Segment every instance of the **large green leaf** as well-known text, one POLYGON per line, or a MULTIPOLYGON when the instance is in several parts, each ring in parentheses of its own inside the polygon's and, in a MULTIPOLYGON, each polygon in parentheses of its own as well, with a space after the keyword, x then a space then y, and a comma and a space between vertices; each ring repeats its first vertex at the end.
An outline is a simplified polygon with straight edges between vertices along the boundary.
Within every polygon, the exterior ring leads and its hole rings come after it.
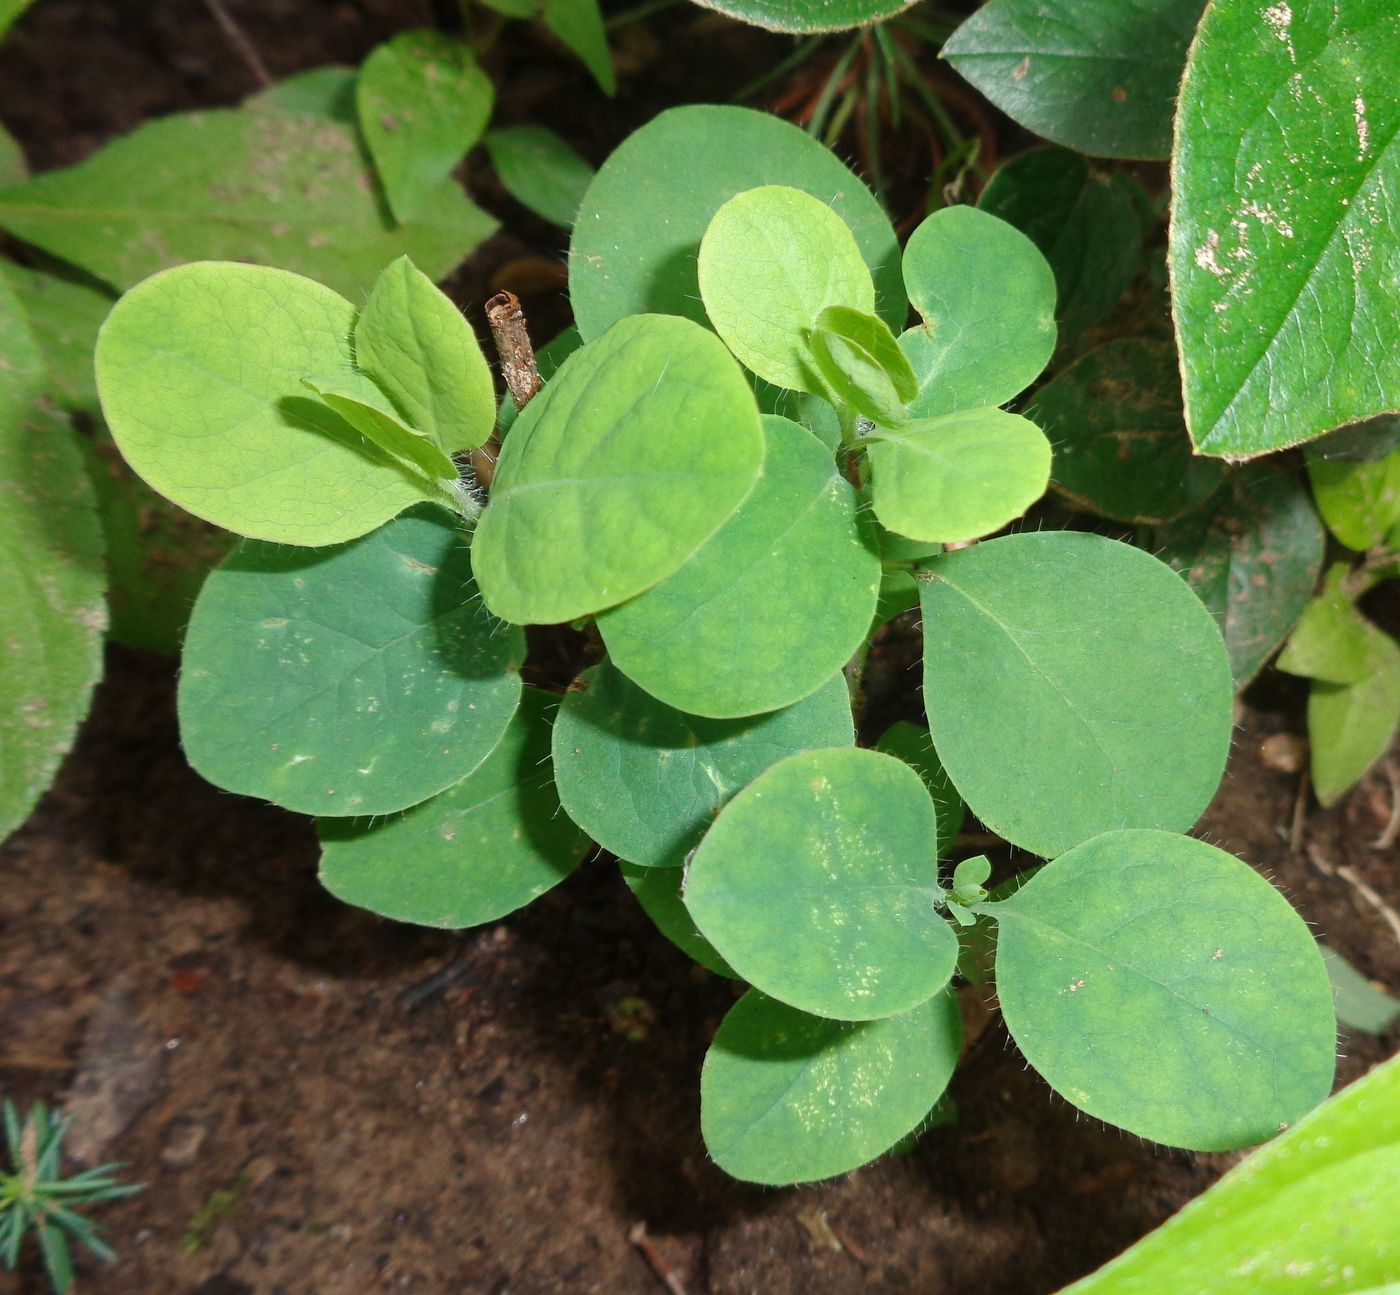
POLYGON ((1138 524, 1166 522, 1202 502, 1219 487, 1225 472, 1220 462, 1195 456, 1183 422, 1175 349, 1168 343, 1124 337, 1089 352, 1035 392, 1035 416, 1055 447, 1053 478, 1055 486, 1079 506, 1116 520, 1138 524))
POLYGON ((355 87, 358 122, 394 216, 401 223, 430 217, 438 201, 438 191, 485 129, 494 102, 494 87, 467 44, 437 31, 423 30, 400 33, 370 53, 362 67, 355 87))
POLYGON ((943 209, 924 220, 911 236, 903 257, 903 272, 911 302, 924 320, 923 327, 909 330, 900 340, 919 379, 920 394, 910 405, 910 416, 928 417, 1008 402, 1040 374, 1054 351, 1056 289, 1053 271, 1032 241, 1008 223, 974 208, 962 206, 943 209))
POLYGON ((728 799, 780 758, 815 747, 850 746, 854 739, 850 701, 844 678, 838 674, 812 696, 791 707, 745 720, 713 720, 685 714, 653 699, 607 661, 584 672, 566 696, 554 733, 554 762, 561 798, 568 814, 601 845, 629 863, 649 867, 679 867, 728 799))
POLYGON ((560 622, 607 608, 634 596, 673 573, 727 520, 754 486, 761 472, 765 444, 754 396, 740 367, 715 336, 687 319, 647 314, 622 321, 595 342, 574 353, 519 417, 503 443, 490 498, 474 538, 477 578, 494 613, 515 623, 560 622))
POLYGON ((690 958, 712 972, 730 978, 736 978, 735 973, 698 931, 682 899, 683 868, 649 867, 620 861, 620 870, 626 885, 661 933, 690 958))
POLYGON ((910 6, 916 0, 697 0, 700 4, 745 22, 774 31, 797 33, 827 32, 867 25, 893 15, 910 6))
POLYGON ((23 820, 50 782, 89 706, 92 689, 101 672, 102 632, 106 624, 101 530, 91 486, 68 424, 39 407, 46 379, 41 352, 16 297, 0 277, 0 516, 0 641, 5 663, 0 673, 0 838, 23 820))
POLYGON ((850 228, 875 279, 879 313, 894 327, 902 326, 907 306, 900 277, 898 244, 888 219, 871 193, 834 155, 798 128, 770 115, 730 106, 689 105, 662 112, 624 141, 603 165, 586 194, 575 225, 570 255, 570 293, 576 320, 584 338, 591 341, 619 319, 642 312, 671 313, 704 322, 695 262, 701 238, 718 208, 737 194, 762 185, 785 185, 804 190, 830 207, 850 228))
POLYGON ((1174 312, 1182 360, 1188 427, 1203 452, 1250 458, 1375 414, 1400 410, 1400 349, 1394 344, 1395 282, 1400 273, 1400 225, 1393 197, 1400 185, 1400 99, 1393 91, 1394 68, 1400 65, 1400 14, 1391 0, 1295 0, 1262 7, 1251 0, 1216 0, 1203 20, 1183 85, 1174 162, 1171 249, 1174 312))
POLYGON ((1012 843, 1049 858, 1104 831, 1120 827, 1189 828, 1208 805, 1223 772, 1232 729, 1232 683, 1226 650, 1211 615, 1174 571, 1141 550, 1089 533, 1047 532, 1009 536, 928 560, 921 575, 924 640, 924 699, 935 747, 955 786, 977 817, 1012 843))
POLYGON ((240 534, 276 542, 313 545, 335 543, 367 532, 410 505, 436 494, 324 406, 301 383, 309 375, 354 373, 350 344, 355 309, 327 287, 285 271, 228 263, 197 263, 158 274, 127 293, 115 306, 98 339, 96 367, 104 414, 124 457, 148 484, 194 514, 240 534))
POLYGON ((782 1185, 819 1180, 852 1170, 882 1154, 918 1126, 942 1095, 953 1072, 962 1042, 962 1026, 955 997, 945 992, 905 1013, 875 1021, 835 1021, 801 1013, 752 989, 726 1015, 707 1054, 701 1078, 701 1127, 710 1156, 730 1175, 748 1182, 782 1185))
POLYGON ((123 289, 164 268, 201 259, 260 262, 306 274, 358 299, 384 265, 406 252, 432 279, 443 278, 496 227, 494 221, 468 201, 455 183, 443 181, 416 222, 395 228, 385 215, 351 127, 329 118, 265 107, 177 115, 147 123, 71 168, 42 175, 19 187, 0 192, 0 228, 123 289))
POLYGON ((965 807, 936 754, 928 730, 907 721, 898 721, 886 730, 876 744, 876 749, 894 756, 913 767, 923 779, 934 802, 937 821, 940 856, 946 855, 961 829, 965 815, 965 807))
POLYGON ((1260 463, 1231 471, 1224 488, 1205 505, 1153 533, 1156 554, 1184 574, 1189 584, 1216 618, 1225 641, 1237 690, 1249 683, 1296 623, 1315 587, 1325 551, 1325 534, 1306 490, 1291 475, 1260 463))
POLYGON ((724 807, 689 863, 683 899, 702 933, 739 974, 768 995, 802 1011, 839 1020, 870 1020, 902 1013, 926 1001, 947 984, 956 963, 958 941, 935 907, 944 897, 937 881, 937 825, 934 805, 919 775, 896 758, 870 750, 824 749, 792 755, 767 769, 724 807))
POLYGON ((593 167, 557 133, 542 126, 523 125, 493 130, 485 136, 484 143, 501 184, 521 204, 544 219, 565 229, 571 228, 576 214, 595 173, 593 167))
POLYGON ((1004 902, 977 906, 997 919, 996 985, 1007 1027, 1029 1063, 1066 1099, 1092 1116, 1165 1144, 1212 1151, 1253 1145, 1286 1128, 1329 1094, 1335 1066, 1336 1033, 1331 989, 1325 965, 1307 925, 1277 890, 1244 863, 1204 842, 1159 831, 1127 830, 1104 833, 1063 854, 1004 902))
POLYGON ((591 843, 560 811, 549 768, 550 718, 558 699, 527 687, 497 746, 473 773, 433 798, 387 820, 319 819, 317 826, 322 845, 320 880, 339 899, 397 920, 444 928, 462 928, 492 921, 528 904, 568 876, 585 856, 591 843))
POLYGON ((1299 1295, 1305 1291, 1394 1295, 1400 1288, 1400 1151, 1400 1058, 1391 1058, 1335 1096, 1268 1145, 1248 1157, 1166 1223, 1102 1269, 1065 1290, 1062 1295, 1273 1295, 1299 1295))
POLYGON ((186 639, 178 700, 182 740, 191 765, 219 786, 306 813, 333 817, 392 813, 426 800, 470 774, 494 749, 519 701, 523 632, 498 623, 482 606, 472 579, 469 547, 447 513, 424 507, 350 544, 311 552, 257 541, 241 545, 209 578, 196 604, 186 639))
POLYGON ((1277 663, 1279 668, 1289 673, 1333 684, 1350 684, 1360 682, 1373 672, 1384 658, 1386 635, 1360 613, 1347 589, 1350 568, 1345 562, 1337 562, 1329 569, 1321 593, 1307 605, 1277 663))
POLYGON ((45 393, 65 411, 97 416, 98 402, 93 356, 97 333, 116 300, 102 285, 57 263, 40 269, 0 261, 0 277, 5 278, 24 311, 43 356, 47 376, 45 393))
POLYGON ((1308 474, 1319 510, 1329 529, 1346 547, 1363 552, 1384 543, 1388 534, 1400 519, 1400 448, 1375 461, 1351 461, 1325 458, 1309 453, 1307 457, 1308 474))
POLYGON ((874 611, 881 578, 880 556, 854 490, 838 472, 830 454, 812 434, 788 420, 771 415, 763 418, 767 447, 763 477, 735 514, 674 574, 632 600, 599 615, 598 626, 614 663, 635 682, 669 705, 697 715, 735 717, 778 709, 811 694, 842 669, 865 637, 874 611))
POLYGON ((1085 153, 1126 158, 1165 158, 1171 150, 1173 105, 1187 52, 1204 0, 1148 0, 1129 4, 1118 0, 991 0, 962 24, 943 49, 944 56, 998 107, 1035 133, 1085 153))

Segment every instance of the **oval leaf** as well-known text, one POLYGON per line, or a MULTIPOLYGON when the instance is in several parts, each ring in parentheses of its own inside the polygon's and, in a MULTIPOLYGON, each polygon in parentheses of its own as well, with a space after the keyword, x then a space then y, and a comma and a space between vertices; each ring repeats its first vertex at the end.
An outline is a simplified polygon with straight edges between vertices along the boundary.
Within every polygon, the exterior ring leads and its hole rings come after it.
POLYGON ((620 868, 625 883, 661 933, 694 961, 714 973, 730 978, 737 978, 735 973, 698 931, 681 897, 683 869, 671 867, 648 867, 621 861, 620 868))
POLYGON ((897 13, 911 5, 916 0, 697 0, 704 6, 768 30, 795 33, 826 32, 861 26, 897 13))
POLYGON ((1375 461, 1361 462, 1325 458, 1309 453, 1307 457, 1308 475, 1319 510, 1330 531, 1347 547, 1360 552, 1382 545, 1388 534, 1400 519, 1400 448, 1375 461))
POLYGON ((886 730, 876 744, 876 749, 899 759, 913 767, 923 779, 934 802, 937 820, 940 856, 945 855, 961 830, 965 815, 965 807, 936 754, 928 730, 907 721, 898 721, 886 730))
POLYGON ((573 225, 576 214, 595 173, 591 165, 555 132, 541 126, 524 125, 492 130, 483 141, 502 185, 518 202, 547 221, 566 229, 573 225))

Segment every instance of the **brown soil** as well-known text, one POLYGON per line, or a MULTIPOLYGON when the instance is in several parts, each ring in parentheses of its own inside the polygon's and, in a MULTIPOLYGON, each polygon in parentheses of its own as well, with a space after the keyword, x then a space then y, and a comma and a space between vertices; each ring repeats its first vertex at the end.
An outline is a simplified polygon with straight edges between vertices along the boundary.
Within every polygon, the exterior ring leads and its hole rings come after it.
MULTIPOLYGON (((880 1291, 987 1295, 1050 1292, 1119 1251, 1208 1185, 1233 1159, 1165 1151, 1080 1117, 1028 1071, 994 1018, 953 1080, 957 1122, 924 1135, 913 1151, 817 1188, 767 1192, 733 1183, 708 1163, 698 1134, 698 1072, 705 1045, 736 991, 693 967, 653 930, 601 857, 523 914, 456 936, 393 925, 335 903, 316 883, 316 846, 308 821, 218 792, 184 766, 174 724, 172 663, 117 650, 75 753, 30 824, 0 850, 0 1091, 18 1101, 61 1100, 76 1117, 72 1146, 92 1158, 120 1157, 148 1191, 100 1214, 122 1257, 115 1269, 86 1269, 78 1289, 113 1295, 363 1295, 372 1291, 513 1295, 561 1291, 653 1295, 666 1289, 633 1232, 643 1224, 657 1260, 689 1294, 880 1291)), ((63 164, 152 114, 237 99, 253 87, 201 3, 42 1, 0 50, 0 114, 40 166, 63 164)), ((1400 944, 1354 882, 1358 878, 1400 908, 1400 852, 1370 849, 1390 811, 1390 788, 1377 776, 1335 811, 1308 813, 1297 853, 1289 848, 1299 776, 1279 769, 1277 734, 1300 724, 1300 693, 1278 681, 1256 690, 1244 714, 1229 775, 1201 832, 1269 874, 1329 942, 1369 976, 1400 987, 1400 944)), ((511 47, 506 117, 540 103, 595 158, 635 120, 685 94, 687 66, 721 67, 739 84, 771 46, 686 6, 686 60, 672 66, 641 29, 622 41, 622 56, 647 67, 645 82, 620 105, 567 112, 560 102, 588 87, 548 48, 511 47)), ((425 3, 229 0, 276 75, 330 60, 354 61, 389 32, 433 16, 425 3)), ((874 661, 871 719, 885 721, 906 706, 910 643, 896 630, 874 661)), ((489 267, 558 240, 522 218, 457 286, 473 302, 489 267)), ((1400 1046, 1398 1032, 1343 1041, 1343 1082, 1400 1046)), ((33 1269, 0 1290, 35 1294, 45 1287, 33 1269)))

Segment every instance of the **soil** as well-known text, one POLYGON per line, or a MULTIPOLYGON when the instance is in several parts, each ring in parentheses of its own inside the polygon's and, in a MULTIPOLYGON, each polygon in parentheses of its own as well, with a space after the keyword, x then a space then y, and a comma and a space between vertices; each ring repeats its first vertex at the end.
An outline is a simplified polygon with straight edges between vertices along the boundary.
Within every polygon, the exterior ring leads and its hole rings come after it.
MULTIPOLYGON (((188 770, 177 745, 172 662, 114 648, 92 714, 57 784, 28 825, 0 849, 0 1092, 20 1103, 60 1100, 75 1119, 69 1147, 91 1161, 119 1157, 146 1192, 100 1212, 121 1261, 109 1270, 86 1266, 77 1289, 112 1295, 363 1295, 374 1290, 479 1295, 609 1292, 721 1295, 873 1291, 1039 1295, 1091 1270, 1196 1196, 1238 1157, 1167 1152, 1080 1116, 1026 1069, 994 1013, 970 993, 964 1007, 981 1028, 951 1086, 957 1120, 926 1133, 912 1150, 825 1185, 777 1192, 735 1184, 707 1162, 698 1128, 698 1070, 709 1038, 737 990, 691 965, 655 932, 602 855, 525 912, 488 927, 455 935, 395 925, 337 903, 320 889, 309 821, 219 792, 188 770)), ((152 114, 236 100, 254 87, 203 4, 42 0, 0 50, 0 113, 40 168, 70 162, 152 114)), ((1377 773, 1335 810, 1297 813, 1302 692, 1291 682, 1267 677, 1244 702, 1228 776, 1199 832, 1268 874, 1326 940, 1370 978, 1400 988, 1400 943, 1359 883, 1400 908, 1400 851, 1372 849, 1391 812, 1391 786, 1377 773)), ((636 120, 694 91, 685 78, 698 68, 738 85, 772 54, 770 40, 684 6, 683 62, 645 27, 625 31, 619 52, 644 70, 635 92, 604 108, 556 52, 527 43, 506 48, 505 120, 547 105, 554 121, 595 160, 636 120)), ((227 0, 276 76, 327 61, 357 61, 378 39, 435 15, 428 3, 227 0)), ((514 259, 559 257, 558 235, 518 214, 454 285, 465 303, 514 259)), ((908 708, 914 632, 896 622, 873 656, 869 721, 876 729, 908 708)), ((1339 1083, 1400 1048, 1396 1029, 1387 1036, 1343 1039, 1339 1083)), ((566 678, 577 644, 546 643, 549 670, 566 678)), ((34 1295, 46 1287, 33 1267, 0 1289, 34 1295)))

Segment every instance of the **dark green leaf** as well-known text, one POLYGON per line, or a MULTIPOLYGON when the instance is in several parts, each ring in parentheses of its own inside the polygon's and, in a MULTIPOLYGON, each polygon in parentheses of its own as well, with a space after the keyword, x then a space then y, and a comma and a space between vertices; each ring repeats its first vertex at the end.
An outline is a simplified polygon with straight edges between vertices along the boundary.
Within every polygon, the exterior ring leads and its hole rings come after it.
POLYGON ((544 219, 566 229, 571 228, 576 214, 595 172, 592 166, 556 133, 544 127, 525 125, 494 130, 485 135, 484 143, 502 185, 520 203, 544 219))
POLYGON ((910 6, 916 0, 698 0, 702 5, 754 25, 774 31, 797 33, 826 32, 866 25, 895 14, 910 6))
POLYGON ((542 19, 551 32, 582 61, 605 94, 612 96, 616 91, 616 76, 598 0, 543 0, 541 13, 542 19))
POLYGON ((675 867, 648 867, 621 861, 620 868, 625 883, 662 934, 693 960, 716 974, 730 978, 737 978, 735 973, 698 931, 681 897, 683 869, 675 867))
POLYGON ((876 750, 892 755, 913 767, 923 779, 934 802, 937 820, 940 855, 947 853, 961 829, 965 814, 965 806, 942 766, 933 747, 931 736, 927 730, 907 721, 898 721, 885 731, 876 744, 876 750))

